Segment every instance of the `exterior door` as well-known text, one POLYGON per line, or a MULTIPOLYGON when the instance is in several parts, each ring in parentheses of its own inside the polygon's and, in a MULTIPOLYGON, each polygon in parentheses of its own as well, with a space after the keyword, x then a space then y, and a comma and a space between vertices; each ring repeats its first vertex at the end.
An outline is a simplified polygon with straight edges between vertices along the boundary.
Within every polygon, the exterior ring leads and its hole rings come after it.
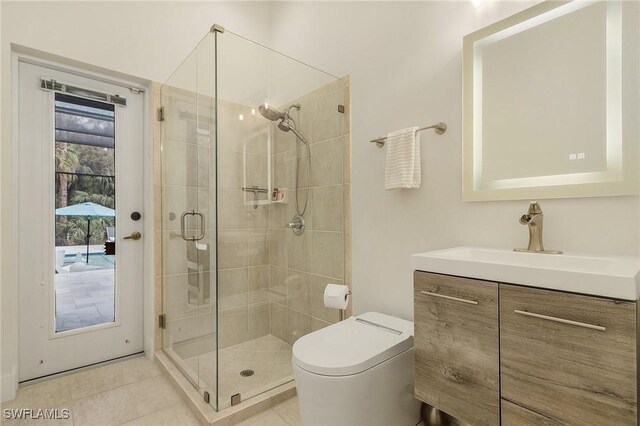
POLYGON ((143 245, 146 237, 140 234, 145 218, 143 210, 143 95, 125 86, 34 63, 23 57, 18 62, 19 89, 18 98, 19 255, 20 315, 20 382, 140 352, 143 348, 143 245))

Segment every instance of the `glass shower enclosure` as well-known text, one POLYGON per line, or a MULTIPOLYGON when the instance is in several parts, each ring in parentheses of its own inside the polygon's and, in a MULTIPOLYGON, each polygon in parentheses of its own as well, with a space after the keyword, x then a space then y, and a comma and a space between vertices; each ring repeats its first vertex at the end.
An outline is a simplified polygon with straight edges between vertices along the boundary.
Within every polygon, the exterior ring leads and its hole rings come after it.
POLYGON ((202 395, 218 410, 293 380, 291 347, 299 337, 339 320, 339 312, 324 308, 322 292, 327 283, 344 283, 345 209, 345 176, 344 81, 220 28, 215 25, 162 86, 163 125, 162 130, 162 260, 163 312, 166 316, 162 349, 202 395))

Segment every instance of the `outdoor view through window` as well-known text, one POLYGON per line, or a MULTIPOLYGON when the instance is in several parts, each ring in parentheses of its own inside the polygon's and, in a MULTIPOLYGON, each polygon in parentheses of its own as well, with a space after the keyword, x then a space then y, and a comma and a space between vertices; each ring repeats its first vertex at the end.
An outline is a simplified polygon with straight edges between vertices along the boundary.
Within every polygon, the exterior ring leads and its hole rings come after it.
POLYGON ((113 105, 56 92, 55 99, 55 322, 56 333, 115 321, 115 117, 113 105))

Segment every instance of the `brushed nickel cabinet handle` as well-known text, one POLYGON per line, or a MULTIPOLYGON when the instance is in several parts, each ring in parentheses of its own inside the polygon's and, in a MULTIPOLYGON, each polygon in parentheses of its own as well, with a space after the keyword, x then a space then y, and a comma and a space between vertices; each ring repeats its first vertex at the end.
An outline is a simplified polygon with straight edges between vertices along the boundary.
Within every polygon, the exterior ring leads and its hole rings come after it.
POLYGON ((426 291, 421 291, 421 293, 425 295, 437 297, 449 300, 465 303, 467 304, 478 305, 478 301, 460 298, 440 294, 426 291))
POLYGON ((547 320, 560 323, 576 326, 595 330, 602 331, 606 331, 606 327, 586 323, 554 317, 520 310, 514 310, 515 313, 521 315, 547 320))

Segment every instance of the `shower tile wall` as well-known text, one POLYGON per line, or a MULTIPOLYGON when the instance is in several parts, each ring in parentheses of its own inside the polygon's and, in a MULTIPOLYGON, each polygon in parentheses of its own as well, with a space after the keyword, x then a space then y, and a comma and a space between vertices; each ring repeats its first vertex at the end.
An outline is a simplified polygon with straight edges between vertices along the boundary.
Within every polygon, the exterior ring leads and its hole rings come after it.
MULTIPOLYGON (((271 334, 291 344, 302 335, 338 321, 338 311, 324 309, 322 292, 328 282, 350 284, 350 184, 349 81, 344 78, 294 101, 302 104, 301 113, 294 113, 299 130, 311 143, 312 164, 309 182, 302 168, 300 202, 304 200, 304 191, 310 191, 309 203, 305 217, 307 227, 303 236, 297 237, 285 225, 295 213, 295 135, 277 130, 274 123, 268 122, 248 107, 220 100, 218 104, 217 191, 218 199, 218 273, 219 345, 221 349, 271 334), (287 189, 287 204, 260 204, 254 210, 253 195, 242 191, 242 187, 270 188, 269 179, 274 187, 287 189), (346 113, 338 113, 338 104, 345 105, 346 113), (270 132, 271 150, 265 141, 270 132)), ((156 219, 156 241, 160 242, 164 230, 163 244, 157 244, 156 264, 158 295, 161 273, 173 301, 171 312, 167 312, 173 347, 183 359, 215 350, 215 279, 209 280, 210 274, 201 274, 201 287, 207 286, 207 298, 199 305, 189 298, 189 287, 193 288, 195 274, 187 274, 189 258, 194 254, 179 237, 179 216, 198 196, 199 206, 209 219, 204 244, 215 244, 215 205, 216 175, 208 172, 215 156, 205 132, 196 130, 194 119, 196 103, 191 93, 174 90, 174 111, 169 107, 168 114, 182 114, 182 118, 167 121, 180 123, 180 128, 169 129, 163 160, 186 164, 191 155, 194 165, 197 148, 198 172, 186 168, 170 176, 156 177, 156 193, 163 191, 163 216, 156 219), (166 259, 163 264, 159 255, 161 245, 166 259)), ((206 99, 198 97, 201 122, 212 113, 206 99)), ((215 251, 205 250, 206 270, 215 271, 215 251)), ((267 200, 267 194, 259 194, 259 201, 267 200)), ((303 168, 309 166, 306 158, 300 163, 303 168)), ((307 156, 303 146, 300 154, 307 156)))
POLYGON ((253 114, 251 108, 220 100, 218 104, 218 147, 219 159, 218 212, 219 238, 218 243, 219 345, 222 349, 270 334, 270 322, 269 301, 260 290, 269 286, 269 238, 268 231, 269 216, 268 193, 258 193, 257 209, 253 193, 241 191, 243 187, 255 187, 268 190, 270 177, 268 141, 269 123, 253 114))
POLYGON ((272 124, 274 137, 272 161, 273 165, 273 187, 286 189, 286 204, 272 204, 270 219, 270 279, 269 286, 271 318, 271 334, 291 344, 303 335, 339 321, 338 310, 326 309, 323 304, 323 291, 327 283, 350 284, 350 189, 349 170, 350 152, 348 79, 334 82, 290 103, 301 103, 301 111, 293 113, 300 131, 311 143, 311 159, 310 180, 307 179, 306 170, 309 166, 306 149, 300 144, 296 144, 295 135, 277 130, 276 124, 272 124), (301 189, 299 194, 300 208, 304 205, 305 192, 309 191, 309 201, 305 215, 306 229, 303 235, 297 236, 284 225, 295 215, 296 148, 302 157, 299 185, 301 189), (346 114, 338 112, 338 105, 345 105, 346 114))
MULTIPOLYGON (((162 206, 159 222, 162 252, 161 272, 164 280, 165 297, 173 302, 164 307, 163 313, 167 314, 167 328, 163 347, 172 347, 182 359, 202 352, 215 350, 215 290, 210 279, 212 271, 215 271, 215 218, 211 218, 209 211, 215 212, 215 175, 209 174, 209 164, 215 157, 213 146, 213 100, 190 91, 172 87, 165 87, 163 95, 166 115, 165 135, 162 147, 162 159, 165 171, 161 176, 162 206), (182 240, 180 233, 180 217, 182 212, 194 209, 205 214, 205 238, 196 244, 182 240)), ((198 225, 191 215, 186 222, 187 232, 194 235, 199 231, 198 225)))

